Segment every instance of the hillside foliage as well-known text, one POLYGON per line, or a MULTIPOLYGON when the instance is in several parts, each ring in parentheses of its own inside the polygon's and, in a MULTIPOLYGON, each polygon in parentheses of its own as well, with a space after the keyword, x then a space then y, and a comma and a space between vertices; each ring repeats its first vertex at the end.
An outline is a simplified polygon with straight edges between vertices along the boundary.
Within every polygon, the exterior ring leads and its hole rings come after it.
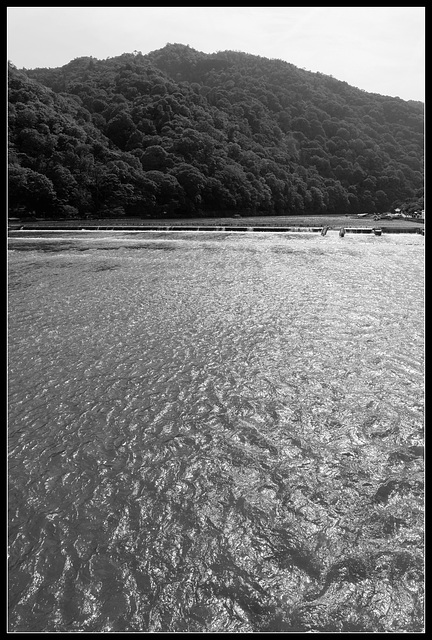
POLYGON ((170 44, 145 56, 137 51, 101 61, 91 57, 78 58, 60 68, 17 69, 9 63, 8 84, 9 181, 8 190, 10 216, 23 212, 54 218, 161 215, 169 217, 237 212, 252 215, 382 212, 401 205, 423 207, 423 103, 368 93, 329 76, 300 69, 289 63, 233 51, 204 54, 181 44, 170 44))

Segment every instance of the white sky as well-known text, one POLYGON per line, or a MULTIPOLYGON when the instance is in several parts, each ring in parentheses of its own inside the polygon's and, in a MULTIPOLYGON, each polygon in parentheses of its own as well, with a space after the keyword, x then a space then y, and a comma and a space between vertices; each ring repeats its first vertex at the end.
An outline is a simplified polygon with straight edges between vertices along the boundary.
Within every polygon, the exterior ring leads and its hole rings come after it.
POLYGON ((207 54, 229 49, 271 58, 278 58, 311 71, 318 71, 370 92, 399 97, 405 100, 425 100, 425 7, 7 7, 8 58, 19 68, 59 67, 78 57, 90 55, 100 60, 136 50, 146 54, 170 43, 181 43, 207 54))

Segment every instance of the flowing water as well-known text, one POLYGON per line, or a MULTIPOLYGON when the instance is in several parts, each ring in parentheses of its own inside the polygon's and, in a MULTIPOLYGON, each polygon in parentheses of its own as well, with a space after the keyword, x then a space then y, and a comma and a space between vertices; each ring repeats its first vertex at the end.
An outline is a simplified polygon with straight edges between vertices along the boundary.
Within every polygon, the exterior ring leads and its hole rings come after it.
POLYGON ((424 238, 416 235, 372 235, 233 233, 17 233, 9 239, 8 355, 9 457, 9 631, 112 632, 417 631, 423 630, 423 446, 424 238))

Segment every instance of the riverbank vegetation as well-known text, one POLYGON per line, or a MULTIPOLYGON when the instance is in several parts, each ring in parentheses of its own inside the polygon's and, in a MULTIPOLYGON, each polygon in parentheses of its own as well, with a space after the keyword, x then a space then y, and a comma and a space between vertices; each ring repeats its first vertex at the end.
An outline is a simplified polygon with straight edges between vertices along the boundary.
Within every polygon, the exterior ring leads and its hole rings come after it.
POLYGON ((172 44, 144 56, 137 51, 101 61, 91 57, 77 58, 61 68, 18 70, 10 62, 8 79, 9 93, 8 125, 9 135, 9 215, 27 214, 55 218, 121 218, 125 216, 206 217, 216 211, 253 216, 384 212, 396 207, 423 210, 423 103, 368 93, 323 74, 310 72, 285 62, 233 51, 204 54, 184 45, 172 44))

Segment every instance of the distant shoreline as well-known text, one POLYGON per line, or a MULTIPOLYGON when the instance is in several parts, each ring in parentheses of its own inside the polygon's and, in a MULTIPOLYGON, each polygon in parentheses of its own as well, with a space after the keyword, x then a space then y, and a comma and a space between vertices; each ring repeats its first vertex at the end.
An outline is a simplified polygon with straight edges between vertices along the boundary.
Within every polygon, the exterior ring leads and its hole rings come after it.
POLYGON ((265 216, 186 218, 116 218, 57 220, 40 219, 36 220, 22 219, 8 219, 8 231, 27 230, 87 230, 165 230, 169 227, 173 230, 200 230, 226 230, 287 231, 296 229, 321 231, 324 226, 330 229, 338 229, 342 227, 348 230, 363 232, 372 232, 374 228, 380 229, 385 233, 416 233, 424 231, 424 220, 406 219, 389 219, 376 220, 366 217, 359 218, 355 216, 332 215, 334 216, 265 216))

